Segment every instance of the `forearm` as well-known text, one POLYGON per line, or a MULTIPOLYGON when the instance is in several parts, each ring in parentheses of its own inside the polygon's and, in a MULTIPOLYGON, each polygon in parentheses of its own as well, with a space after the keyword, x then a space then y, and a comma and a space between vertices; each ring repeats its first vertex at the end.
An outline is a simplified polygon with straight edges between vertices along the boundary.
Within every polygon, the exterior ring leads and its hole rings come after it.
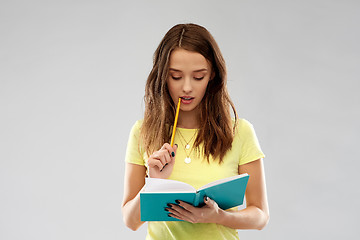
POLYGON ((269 220, 269 216, 268 212, 266 212, 255 206, 251 206, 239 211, 227 211, 221 210, 219 214, 218 223, 219 224, 232 228, 237 229, 256 229, 260 230, 264 228, 269 220))
POLYGON ((126 226, 135 231, 141 226, 144 222, 140 220, 140 192, 139 192, 134 199, 133 199, 129 201, 122 207, 123 219, 126 225, 126 226))

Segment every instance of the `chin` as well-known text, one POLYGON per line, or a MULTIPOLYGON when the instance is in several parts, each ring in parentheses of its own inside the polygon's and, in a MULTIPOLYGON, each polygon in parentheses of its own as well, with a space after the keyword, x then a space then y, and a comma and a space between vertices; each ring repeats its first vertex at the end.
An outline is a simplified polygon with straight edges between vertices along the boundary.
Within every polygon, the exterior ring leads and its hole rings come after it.
POLYGON ((186 112, 196 111, 198 108, 198 106, 193 107, 195 106, 181 106, 180 109, 181 111, 186 112))

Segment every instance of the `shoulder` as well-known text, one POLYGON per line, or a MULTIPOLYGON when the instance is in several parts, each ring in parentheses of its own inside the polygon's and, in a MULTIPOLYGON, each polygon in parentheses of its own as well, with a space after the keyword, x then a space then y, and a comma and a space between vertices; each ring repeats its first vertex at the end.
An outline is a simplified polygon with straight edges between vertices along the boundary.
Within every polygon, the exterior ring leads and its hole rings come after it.
POLYGON ((240 118, 236 120, 236 123, 234 119, 233 122, 233 124, 237 124, 235 126, 235 133, 234 131, 235 138, 241 138, 250 136, 254 134, 254 128, 251 122, 243 118, 240 118))
POLYGON ((140 120, 135 121, 135 122, 132 127, 132 131, 140 131, 141 125, 142 127, 143 119, 142 119, 140 120))
POLYGON ((130 132, 130 136, 133 136, 137 138, 139 137, 141 128, 143 121, 144 120, 138 120, 136 121, 135 121, 131 128, 130 132))
POLYGON ((134 126, 138 127, 136 128, 141 128, 143 121, 143 119, 138 119, 140 120, 135 121, 134 126))
POLYGON ((235 119, 232 119, 233 125, 235 125, 236 131, 242 131, 253 128, 253 125, 247 120, 243 118, 239 118, 238 120, 237 118, 235 122, 235 119))
POLYGON ((247 126, 252 125, 249 121, 244 118, 240 118, 236 119, 236 122, 235 121, 234 117, 232 120, 234 125, 236 123, 236 125, 239 126, 247 126))

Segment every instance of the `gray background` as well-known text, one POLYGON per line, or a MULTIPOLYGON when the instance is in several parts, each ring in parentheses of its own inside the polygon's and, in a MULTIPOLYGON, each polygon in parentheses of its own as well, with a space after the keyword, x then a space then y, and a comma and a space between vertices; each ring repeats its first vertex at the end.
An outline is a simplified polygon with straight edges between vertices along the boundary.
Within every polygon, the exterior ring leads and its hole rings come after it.
POLYGON ((353 239, 360 234, 358 224, 360 190, 358 186, 359 152, 358 148, 359 122, 360 2, 354 0, 238 1, 139 1, 0 1, 0 239, 145 239, 146 224, 134 233, 123 225, 120 207, 122 198, 125 148, 131 126, 138 119, 142 118, 144 85, 152 64, 152 55, 166 31, 177 23, 193 22, 207 27, 220 45, 228 66, 229 91, 240 115, 253 123, 266 156, 265 163, 271 220, 263 231, 239 231, 240 239, 353 239))

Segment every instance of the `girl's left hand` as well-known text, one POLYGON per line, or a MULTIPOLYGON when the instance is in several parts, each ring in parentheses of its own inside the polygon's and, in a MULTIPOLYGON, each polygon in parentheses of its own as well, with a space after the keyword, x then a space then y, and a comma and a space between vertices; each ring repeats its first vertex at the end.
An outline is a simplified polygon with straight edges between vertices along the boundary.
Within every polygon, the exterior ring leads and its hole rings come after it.
POLYGON ((187 221, 193 223, 216 223, 219 219, 219 213, 223 210, 219 208, 217 203, 213 200, 205 196, 204 201, 206 205, 202 207, 194 207, 194 206, 182 201, 176 201, 180 203, 178 205, 172 204, 168 204, 172 206, 166 209, 169 211, 169 216, 182 220, 187 221))

